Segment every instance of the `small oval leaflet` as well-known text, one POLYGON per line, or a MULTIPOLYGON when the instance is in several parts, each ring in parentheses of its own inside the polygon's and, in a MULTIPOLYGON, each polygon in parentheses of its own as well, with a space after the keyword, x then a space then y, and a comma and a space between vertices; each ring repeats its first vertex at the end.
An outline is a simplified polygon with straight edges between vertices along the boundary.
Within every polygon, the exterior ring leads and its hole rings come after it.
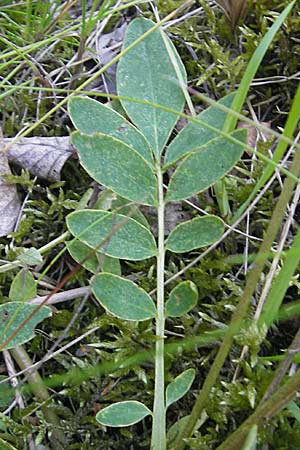
POLYGON ((13 348, 30 340, 34 337, 34 330, 37 324, 43 320, 51 316, 51 309, 45 305, 34 314, 34 315, 6 345, 2 349, 2 345, 27 317, 36 309, 36 305, 20 302, 10 302, 0 306, 0 344, 1 350, 13 348))
MULTIPOLYGON (((120 196, 117 196, 115 200, 112 201, 111 210, 113 210, 120 214, 131 217, 131 218, 135 220, 145 227, 149 229, 150 229, 150 226, 145 216, 141 211, 135 204, 135 206, 136 210, 132 211, 132 204, 129 203, 128 200, 120 196)), ((99 207, 99 209, 105 209, 100 207, 99 207)), ((98 209, 98 206, 97 208, 94 209, 98 209)))
MULTIPOLYGON (((178 134, 172 141, 167 148, 165 156, 164 165, 169 166, 201 146, 206 144, 211 140, 219 136, 216 131, 213 131, 203 125, 190 121, 178 134)), ((213 105, 201 112, 196 118, 197 119, 219 130, 222 130, 226 117, 226 113, 213 105)), ((235 94, 232 93, 222 98, 216 103, 230 107, 235 94)))
POLYGON ((224 222, 218 217, 212 215, 202 216, 180 224, 171 232, 166 242, 166 249, 176 253, 182 253, 209 245, 217 241, 222 235, 224 231, 224 222))
POLYGON ((12 301, 22 302, 32 298, 37 295, 37 285, 35 280, 31 272, 28 269, 24 268, 17 273, 12 282, 9 293, 9 299, 12 301))
POLYGON ((118 402, 109 406, 98 412, 96 416, 96 420, 103 425, 114 427, 123 427, 132 425, 140 421, 149 415, 152 415, 152 412, 143 404, 139 402, 135 401, 125 401, 123 402, 118 402))
POLYGON ((78 132, 73 132, 71 139, 72 143, 77 150, 81 164, 93 179, 109 188, 118 194, 126 198, 141 204, 150 205, 155 205, 157 201, 156 177, 151 166, 139 153, 123 142, 111 136, 100 133, 96 133, 92 135, 81 134, 78 132))
POLYGON ((93 273, 95 273, 99 265, 99 259, 101 253, 93 252, 91 248, 82 242, 74 239, 66 243, 66 246, 70 254, 75 261, 81 264, 84 268, 93 273))
POLYGON ((168 429, 167 434, 167 439, 169 447, 172 448, 177 438, 183 431, 191 415, 187 415, 182 417, 178 420, 168 429))
POLYGON ((254 424, 251 428, 246 439, 244 444, 242 448, 242 450, 254 450, 256 449, 257 439, 257 434, 258 428, 256 424, 254 424))
POLYGON ((187 393, 191 386, 195 377, 195 369, 188 369, 182 373, 178 376, 167 386, 166 391, 166 409, 173 403, 177 401, 187 393))
POLYGON ((111 212, 96 210, 84 210, 80 211, 76 211, 68 215, 67 220, 67 225, 71 233, 81 241, 90 247, 95 249, 99 252, 103 251, 108 255, 116 258, 132 260, 142 260, 156 255, 157 249, 154 237, 149 230, 132 218, 111 212), (115 228, 115 232, 111 231, 115 228))
POLYGON ((101 252, 95 252, 91 253, 91 248, 82 242, 78 240, 73 240, 66 243, 66 245, 70 254, 75 261, 81 264, 84 268, 93 273, 95 273, 101 268, 102 271, 116 274, 117 275, 121 275, 121 270, 120 263, 119 259, 111 257, 107 255, 103 256, 101 252))
MULTIPOLYGON (((225 137, 221 137, 212 140, 205 145, 188 154, 175 171, 170 181, 167 192, 166 201, 174 201, 186 199, 208 188, 219 180, 231 170, 240 158, 243 152, 243 146, 225 137)), ((244 144, 247 134, 247 130, 238 130, 229 135, 244 144)))
POLYGON ((26 249, 24 252, 19 255, 18 256, 18 260, 22 262, 22 263, 30 266, 34 266, 43 262, 43 260, 42 256, 39 252, 38 250, 33 247, 26 249))
POLYGON ((0 409, 5 408, 10 405, 10 404, 14 399, 15 394, 14 390, 10 384, 9 381, 4 381, 9 377, 3 376, 5 375, 0 375, 0 382, 1 380, 0 389, 0 409))
POLYGON ((152 299, 144 290, 140 288, 133 282, 112 274, 103 273, 96 276, 96 277, 92 284, 92 290, 97 299, 105 309, 115 316, 122 319, 136 321, 141 321, 153 318, 156 316, 156 308, 152 299))
POLYGON ((92 134, 98 132, 117 138, 134 149, 151 164, 153 164, 153 155, 149 144, 143 135, 121 115, 109 107, 93 99, 82 96, 71 97, 69 104, 69 114, 76 128, 81 132, 87 134, 92 134))
MULTIPOLYGON (((156 30, 145 39, 139 43, 120 59, 117 69, 117 86, 119 95, 150 102, 170 108, 179 112, 182 111, 185 101, 183 90, 178 82, 178 78, 163 37, 160 30, 156 30)), ((151 145, 156 156, 160 155, 177 121, 176 115, 142 103, 119 99, 128 115, 144 135, 151 145)), ((123 48, 126 48, 156 24, 149 19, 137 18, 129 24, 125 34, 123 48)), ((179 56, 171 41, 168 42, 185 83, 186 77, 185 69, 179 56)))
POLYGON ((166 316, 171 317, 179 317, 184 314, 191 310, 197 303, 198 297, 198 291, 196 286, 192 281, 187 280, 182 282, 175 287, 171 292, 168 300, 165 306, 166 316))

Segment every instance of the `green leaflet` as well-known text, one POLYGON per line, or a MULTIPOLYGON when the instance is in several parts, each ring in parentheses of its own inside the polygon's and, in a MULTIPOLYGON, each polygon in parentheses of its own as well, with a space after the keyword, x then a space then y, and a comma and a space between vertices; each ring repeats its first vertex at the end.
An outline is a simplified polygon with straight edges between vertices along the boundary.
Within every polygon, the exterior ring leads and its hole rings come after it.
MULTIPOLYGON (((243 150, 242 146, 224 137, 220 137, 213 140, 196 150, 188 154, 181 164, 177 168, 172 177, 169 184, 166 197, 166 201, 174 201, 186 199, 206 189, 220 179, 233 168, 242 155, 243 150)), ((247 134, 247 130, 238 130, 230 135, 239 141, 244 142, 247 134)))
MULTIPOLYGON (((183 431, 190 417, 189 415, 182 417, 173 424, 169 429, 167 433, 168 447, 168 448, 172 449, 175 442, 178 437, 183 431)), ((194 428, 195 432, 203 423, 204 422, 199 419, 197 422, 196 426, 194 428)))
POLYGON ((92 134, 99 132, 116 138, 123 142, 135 150, 145 159, 151 164, 153 163, 153 155, 149 144, 143 135, 121 115, 109 107, 97 101, 86 97, 79 96, 75 97, 72 97, 69 102, 69 114, 75 126, 81 133, 88 134, 92 134))
POLYGON ((157 181, 150 164, 136 151, 123 142, 110 136, 99 133, 91 135, 80 134, 79 132, 72 133, 72 143, 78 152, 81 164, 93 179, 111 189, 121 196, 137 202, 141 204, 152 205, 156 205, 157 193, 157 181))
MULTIPOLYGON (((111 190, 107 188, 103 188, 99 194, 98 193, 97 199, 94 205, 93 204, 93 209, 98 209, 107 211, 111 209, 112 209, 112 205, 113 201, 117 199, 117 194, 111 190)), ((85 205, 81 208, 83 209, 87 206, 85 205)), ((125 201, 127 201, 128 202, 129 201, 125 199, 125 201)))
MULTIPOLYGON (((119 95, 128 97, 168 107, 180 112, 182 111, 185 101, 184 95, 177 79, 176 72, 170 57, 160 30, 156 30, 120 59, 117 70, 117 87, 119 95)), ((150 143, 156 156, 160 155, 178 118, 175 115, 145 104, 122 100, 122 104, 129 116, 142 132, 150 143)), ((124 40, 124 48, 127 47, 154 25, 152 21, 141 18, 137 18, 130 23, 127 29, 124 40)), ((185 69, 172 43, 169 43, 173 51, 184 80, 186 81, 185 69)))
POLYGON ((38 250, 33 247, 30 248, 26 249, 25 250, 25 251, 19 255, 18 256, 18 260, 25 264, 29 266, 34 266, 39 264, 42 263, 43 259, 41 255, 38 250))
POLYGON ((166 249, 178 253, 186 252, 194 249, 204 247, 211 244, 219 239, 222 235, 224 231, 224 222, 218 217, 212 215, 202 216, 180 224, 171 232, 166 242, 166 249))
POLYGON ((73 240, 65 244, 70 254, 74 260, 78 263, 82 264, 83 267, 93 273, 95 273, 98 267, 99 267, 99 263, 100 253, 95 252, 91 253, 91 248, 82 242, 78 240, 73 240), (88 258, 85 260, 83 259, 88 258))
POLYGON ((37 288, 36 283, 33 276, 31 272, 24 268, 20 270, 14 278, 11 285, 9 293, 9 299, 13 301, 17 301, 22 302, 32 298, 36 297, 37 293, 37 288))
POLYGON ((152 414, 150 410, 143 404, 139 402, 135 401, 124 401, 115 403, 105 408, 98 412, 96 416, 96 420, 100 423, 107 426, 116 427, 130 426, 138 422, 147 416, 152 414))
POLYGON ((103 273, 96 276, 96 277, 92 284, 92 290, 97 299, 105 309, 115 316, 126 320, 141 321, 156 317, 156 307, 151 297, 146 292, 131 281, 125 279, 115 275, 106 273, 103 273))
MULTIPOLYGON (((150 226, 145 216, 140 210, 141 209, 137 208, 132 212, 132 206, 128 200, 122 197, 118 196, 117 197, 116 199, 112 201, 111 210, 113 210, 120 214, 127 216, 128 215, 141 224, 150 230, 150 226)), ((99 208, 102 209, 104 208, 99 208)))
POLYGON ((81 241, 90 247, 99 251, 105 251, 105 254, 116 258, 132 260, 142 260, 156 255, 157 250, 154 238, 150 231, 132 218, 111 212, 96 210, 83 210, 71 213, 67 218, 67 225, 71 233, 81 241), (110 238, 106 237, 111 233, 110 238), (113 226, 115 230, 112 234, 113 226))
POLYGON ((197 303, 198 297, 198 291, 196 286, 193 282, 189 281, 184 281, 177 285, 171 292, 168 300, 165 306, 166 316, 171 317, 179 317, 184 314, 191 310, 197 303))
POLYGON ((120 261, 118 258, 114 258, 107 255, 105 255, 102 267, 102 272, 112 273, 112 274, 121 276, 121 266, 120 261))
MULTIPOLYGON (((167 148, 164 163, 165 166, 169 166, 190 152, 206 144, 211 140, 219 136, 219 134, 203 126, 193 122, 189 122, 187 126, 181 130, 179 134, 172 141, 167 148)), ((226 113, 215 106, 210 106, 198 115, 196 118, 222 131, 226 116, 226 113)), ((218 101, 219 104, 230 107, 235 94, 231 93, 218 101)))
MULTIPOLYGON (((125 198, 117 195, 116 193, 105 187, 99 194, 95 203, 92 209, 96 209, 108 211, 109 210, 114 211, 119 214, 128 215, 135 220, 143 225, 147 228, 151 228, 145 216, 136 205, 134 211, 132 208, 132 202, 125 198)), ((82 209, 85 207, 84 205, 82 209)))
MULTIPOLYGON (((32 312, 36 309, 36 305, 20 302, 11 302, 0 305, 0 347, 6 340, 32 312)), ((38 310, 30 320, 21 329, 2 350, 13 348, 30 340, 34 337, 34 330, 37 324, 43 320, 51 316, 51 308, 44 306, 38 310)))
POLYGON ((195 377, 195 369, 188 369, 175 378, 166 388, 166 409, 173 403, 177 401, 187 393, 191 386, 195 377))
POLYGON ((242 450, 254 450, 256 449, 257 439, 258 428, 256 424, 251 427, 251 428, 244 444, 242 448, 242 450))
POLYGON ((86 269, 93 273, 100 269, 103 271, 116 274, 117 275, 121 275, 121 271, 120 262, 117 258, 113 258, 105 254, 100 267, 101 257, 101 252, 95 252, 91 253, 91 248, 82 242, 78 240, 72 240, 74 241, 67 242, 66 245, 70 254, 76 262, 80 263, 86 269))
POLYGON ((6 408, 13 401, 15 394, 14 390, 10 384, 9 381, 2 382, 9 377, 2 375, 0 375, 0 380, 2 384, 0 384, 0 408, 6 408))
POLYGON ((286 408, 292 417, 295 418, 299 425, 300 423, 300 409, 296 402, 294 401, 292 401, 287 404, 286 408))

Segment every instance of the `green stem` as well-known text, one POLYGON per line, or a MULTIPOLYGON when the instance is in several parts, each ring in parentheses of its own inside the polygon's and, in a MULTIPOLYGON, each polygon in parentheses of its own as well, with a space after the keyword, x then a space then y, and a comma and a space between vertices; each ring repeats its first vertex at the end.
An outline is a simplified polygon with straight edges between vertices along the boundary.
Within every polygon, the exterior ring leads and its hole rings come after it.
POLYGON ((164 240, 164 206, 163 183, 162 173, 159 163, 157 165, 158 193, 158 197, 159 201, 158 206, 158 244, 157 267, 157 308, 156 331, 155 373, 155 386, 154 399, 153 422, 151 445, 151 450, 166 450, 166 426, 165 407, 164 384, 164 327, 165 323, 164 314, 164 261, 165 257, 164 240))
POLYGON ((32 36, 32 26, 31 28, 32 22, 32 0, 28 0, 27 2, 26 0, 26 20, 25 37, 26 39, 30 39, 32 36))

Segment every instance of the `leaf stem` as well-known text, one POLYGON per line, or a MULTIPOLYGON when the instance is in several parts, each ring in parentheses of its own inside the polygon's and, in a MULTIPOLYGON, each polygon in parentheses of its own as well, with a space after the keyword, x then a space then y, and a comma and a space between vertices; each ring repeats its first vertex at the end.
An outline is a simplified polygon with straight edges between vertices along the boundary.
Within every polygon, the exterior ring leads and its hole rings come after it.
POLYGON ((161 168, 158 161, 157 166, 158 192, 158 244, 157 267, 157 308, 156 333, 155 372, 155 384, 154 399, 153 422, 151 445, 151 450, 166 450, 166 428, 165 405, 164 382, 164 327, 165 323, 164 314, 164 262, 165 258, 164 239, 164 205, 163 184, 163 180, 161 168))

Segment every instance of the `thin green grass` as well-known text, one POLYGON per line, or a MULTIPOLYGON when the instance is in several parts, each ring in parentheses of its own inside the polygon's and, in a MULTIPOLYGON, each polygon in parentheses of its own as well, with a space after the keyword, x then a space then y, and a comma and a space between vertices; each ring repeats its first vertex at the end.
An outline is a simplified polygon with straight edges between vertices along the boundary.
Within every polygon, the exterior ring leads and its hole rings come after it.
MULTIPOLYGON (((265 35, 257 48, 253 54, 248 64, 245 72, 231 106, 231 109, 236 112, 240 112, 247 96, 250 86, 259 67, 270 45, 282 24, 290 13, 295 3, 295 0, 288 5, 276 20, 272 26, 265 35)), ((225 217, 230 217, 231 214, 224 180, 216 183, 215 190, 217 199, 221 213, 225 217)), ((237 118, 232 115, 228 115, 224 124, 223 131, 229 133, 235 129, 237 122, 237 118)))

